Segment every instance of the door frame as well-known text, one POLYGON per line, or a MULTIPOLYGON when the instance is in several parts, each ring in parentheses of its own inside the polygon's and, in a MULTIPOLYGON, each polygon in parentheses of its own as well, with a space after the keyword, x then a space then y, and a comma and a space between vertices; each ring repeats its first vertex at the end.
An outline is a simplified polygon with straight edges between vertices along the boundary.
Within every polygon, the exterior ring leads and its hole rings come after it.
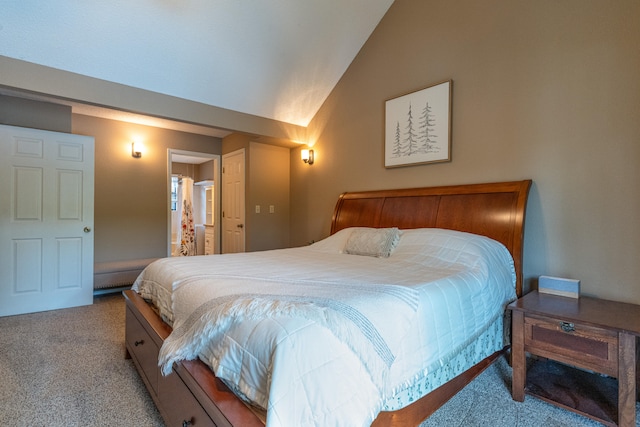
POLYGON ((213 214, 214 218, 214 246, 216 249, 215 253, 219 253, 221 246, 221 216, 220 218, 221 192, 222 185, 221 178, 221 155, 217 154, 198 152, 169 148, 167 151, 167 200, 165 205, 167 209, 167 256, 170 257, 172 253, 171 218, 171 188, 172 166, 172 159, 174 155, 178 155, 202 158, 209 160, 213 160, 214 166, 214 188, 216 188, 214 192, 214 210, 213 214))

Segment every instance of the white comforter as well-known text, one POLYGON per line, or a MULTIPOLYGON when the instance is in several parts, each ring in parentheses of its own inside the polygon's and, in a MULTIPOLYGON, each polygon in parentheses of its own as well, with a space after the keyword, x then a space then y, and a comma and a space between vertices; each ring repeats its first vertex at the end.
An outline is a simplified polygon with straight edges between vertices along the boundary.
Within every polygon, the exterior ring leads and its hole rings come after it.
POLYGON ((175 360, 201 358, 240 395, 267 410, 267 426, 366 426, 374 420, 384 401, 416 378, 435 370, 483 331, 485 327, 503 313, 505 305, 515 298, 513 262, 506 248, 493 240, 470 234, 438 229, 406 230, 389 259, 345 254, 343 248, 353 229, 347 229, 309 247, 242 254, 163 259, 151 264, 140 276, 133 287, 144 297, 152 299, 166 319, 173 320, 174 330, 161 349, 161 363, 167 371, 175 360))

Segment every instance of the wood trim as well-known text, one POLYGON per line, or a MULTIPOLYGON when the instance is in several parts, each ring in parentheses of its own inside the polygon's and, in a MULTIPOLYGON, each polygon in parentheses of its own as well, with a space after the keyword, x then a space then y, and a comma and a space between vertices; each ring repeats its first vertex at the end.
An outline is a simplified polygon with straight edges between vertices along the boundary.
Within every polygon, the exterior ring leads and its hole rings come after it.
POLYGON ((123 294, 128 305, 132 312, 141 322, 154 341, 160 346, 172 331, 171 327, 161 319, 154 310, 151 305, 147 304, 143 298, 133 290, 125 290, 123 294))
POLYGON ((512 320, 513 324, 512 329, 511 364, 512 362, 512 399, 519 402, 523 402, 525 393, 524 392, 526 376, 526 357, 524 349, 524 313, 521 311, 513 311, 512 316, 512 320))
POLYGON ((618 385, 619 389, 618 400, 618 426, 636 426, 636 420, 636 336, 631 334, 621 332, 619 335, 619 346, 618 385))
POLYGON ((175 370, 194 395, 209 414, 215 413, 217 415, 213 419, 219 420, 223 417, 227 424, 219 422, 215 423, 217 427, 229 426, 256 427, 263 427, 264 423, 218 378, 214 375, 209 367, 199 360, 185 361, 176 364, 175 370), (202 405, 202 402, 208 401, 214 403, 214 405, 208 404, 202 405))

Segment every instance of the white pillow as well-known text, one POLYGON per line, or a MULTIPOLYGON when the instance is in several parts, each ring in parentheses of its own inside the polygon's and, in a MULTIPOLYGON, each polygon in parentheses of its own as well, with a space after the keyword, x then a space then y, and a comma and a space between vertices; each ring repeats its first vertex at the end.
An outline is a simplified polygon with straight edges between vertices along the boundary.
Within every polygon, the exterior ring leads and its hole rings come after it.
POLYGON ((354 228, 345 228, 325 238, 315 242, 308 246, 311 250, 329 253, 343 253, 344 248, 347 241, 353 229, 354 228))
POLYGON ((361 255, 376 257, 389 257, 398 243, 400 236, 400 229, 395 228, 357 228, 352 231, 346 243, 344 252, 348 254, 361 255))

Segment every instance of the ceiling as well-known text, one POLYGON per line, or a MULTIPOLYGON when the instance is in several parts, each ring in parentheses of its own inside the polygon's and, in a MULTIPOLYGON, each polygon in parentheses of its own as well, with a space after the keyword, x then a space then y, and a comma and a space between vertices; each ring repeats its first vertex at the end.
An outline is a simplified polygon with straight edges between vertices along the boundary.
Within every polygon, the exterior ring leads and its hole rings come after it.
MULTIPOLYGON (((391 5, 393 0, 114 0, 104 2, 71 2, 67 0, 23 0, 4 4, 0 20, 0 55, 66 71, 231 110, 302 126, 308 124, 391 5)), ((128 113, 66 101, 76 113, 128 121, 133 120, 128 113)), ((211 134, 221 131, 209 128, 197 129, 197 124, 182 124, 197 133, 211 134)), ((165 127, 177 126, 169 120, 165 127)))

